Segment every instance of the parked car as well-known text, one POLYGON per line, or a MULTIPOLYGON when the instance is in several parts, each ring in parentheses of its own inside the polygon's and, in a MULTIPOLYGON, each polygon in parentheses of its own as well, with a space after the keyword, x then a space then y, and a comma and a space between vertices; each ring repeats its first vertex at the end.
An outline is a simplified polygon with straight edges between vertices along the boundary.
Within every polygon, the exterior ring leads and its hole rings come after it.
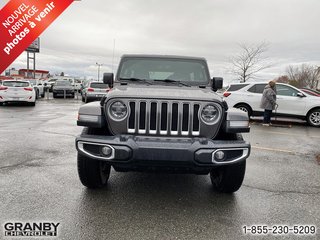
POLYGON ((74 86, 76 92, 77 90, 80 94, 82 87, 82 83, 83 81, 79 79, 74 79, 74 86))
POLYGON ((83 80, 80 88, 80 94, 83 95, 84 89, 87 88, 90 83, 91 82, 95 80, 83 80))
MULTIPOLYGON (((292 117, 307 120, 310 126, 320 127, 320 98, 306 94, 301 90, 290 85, 281 83, 276 83, 277 101, 278 106, 276 116, 292 117)), ((223 94, 225 101, 228 103, 229 107, 235 107, 247 112, 249 116, 258 116, 262 115, 264 110, 260 108, 260 104, 261 98, 264 88, 268 83, 257 82, 252 83, 247 83, 231 84, 223 94)))
POLYGON ((53 93, 53 98, 59 97, 70 97, 74 98, 75 94, 75 90, 70 81, 66 80, 57 80, 54 84, 52 89, 53 93))
POLYGON ((92 101, 101 100, 103 96, 105 96, 110 89, 108 85, 102 82, 89 82, 86 87, 82 90, 82 101, 86 103, 90 101, 92 101))
POLYGON ((0 86, 0 105, 3 105, 3 103, 14 102, 24 102, 30 104, 31 106, 35 106, 36 102, 36 92, 32 85, 31 85, 29 81, 11 80, 3 80, 0 86))
POLYGON ((300 89, 305 93, 309 94, 310 95, 320 97, 320 92, 312 89, 306 88, 304 88, 300 89))
POLYGON ((51 91, 52 93, 52 90, 54 83, 59 79, 50 79, 44 82, 44 89, 47 93, 48 89, 50 93, 51 91))
POLYGON ((38 99, 40 95, 43 99, 45 95, 45 93, 43 82, 38 79, 24 79, 28 81, 29 81, 34 88, 36 92, 36 98, 38 99))

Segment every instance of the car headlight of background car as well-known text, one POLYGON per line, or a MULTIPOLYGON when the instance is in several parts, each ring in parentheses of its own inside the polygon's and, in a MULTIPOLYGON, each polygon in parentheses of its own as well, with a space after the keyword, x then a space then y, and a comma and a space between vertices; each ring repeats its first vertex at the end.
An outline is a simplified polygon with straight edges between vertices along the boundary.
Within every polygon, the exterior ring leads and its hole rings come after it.
POLYGON ((123 120, 127 115, 128 111, 127 107, 123 102, 119 101, 116 101, 112 103, 109 108, 109 113, 111 117, 115 120, 123 120))

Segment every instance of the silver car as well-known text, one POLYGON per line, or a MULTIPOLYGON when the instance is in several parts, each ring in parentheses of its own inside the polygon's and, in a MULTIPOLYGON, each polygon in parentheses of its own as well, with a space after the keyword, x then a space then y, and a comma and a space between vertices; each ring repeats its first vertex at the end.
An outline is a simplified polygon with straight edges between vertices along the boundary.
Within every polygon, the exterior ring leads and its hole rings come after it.
POLYGON ((24 79, 26 80, 30 82, 30 83, 34 88, 36 92, 36 98, 38 99, 40 95, 43 99, 45 95, 44 87, 43 83, 38 79, 24 79))
POLYGON ((86 103, 92 101, 99 101, 110 89, 108 85, 102 82, 89 82, 87 86, 82 90, 82 101, 86 103))

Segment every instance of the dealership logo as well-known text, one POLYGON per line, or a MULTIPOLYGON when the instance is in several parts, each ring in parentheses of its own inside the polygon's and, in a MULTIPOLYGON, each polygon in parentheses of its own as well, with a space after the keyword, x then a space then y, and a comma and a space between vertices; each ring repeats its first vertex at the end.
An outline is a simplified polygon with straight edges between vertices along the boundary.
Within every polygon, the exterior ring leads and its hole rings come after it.
POLYGON ((4 224, 4 236, 9 237, 53 237, 57 236, 58 232, 58 227, 61 223, 45 222, 24 222, 26 223, 20 222, 8 222, 4 224))

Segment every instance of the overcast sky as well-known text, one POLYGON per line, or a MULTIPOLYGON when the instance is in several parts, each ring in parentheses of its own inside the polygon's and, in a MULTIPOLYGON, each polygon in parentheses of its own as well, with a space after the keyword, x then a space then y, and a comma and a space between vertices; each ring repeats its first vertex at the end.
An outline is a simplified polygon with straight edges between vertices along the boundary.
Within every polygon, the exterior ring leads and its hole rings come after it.
MULTIPOLYGON (((36 69, 49 70, 51 74, 63 72, 70 75, 77 76, 97 77, 97 69, 96 62, 103 63, 102 72, 112 71, 112 62, 115 70, 122 54, 133 53, 165 54, 199 56, 207 58, 212 76, 223 76, 226 82, 236 81, 236 77, 231 75, 228 70, 230 57, 240 50, 238 43, 257 44, 265 41, 270 44, 265 56, 269 57, 275 67, 262 71, 257 80, 269 80, 284 74, 287 66, 293 64, 309 63, 315 65, 320 65, 320 0, 187 0, 182 1, 168 0, 121 0, 117 1, 103 0, 84 0, 74 3, 40 36, 41 42, 41 48, 40 53, 36 55, 36 69), (112 61, 114 43, 115 47, 114 62, 112 61)), ((26 53, 24 53, 9 67, 26 68, 26 53)), ((5 5, 8 1, 1 1, 0 8, 5 5)))

